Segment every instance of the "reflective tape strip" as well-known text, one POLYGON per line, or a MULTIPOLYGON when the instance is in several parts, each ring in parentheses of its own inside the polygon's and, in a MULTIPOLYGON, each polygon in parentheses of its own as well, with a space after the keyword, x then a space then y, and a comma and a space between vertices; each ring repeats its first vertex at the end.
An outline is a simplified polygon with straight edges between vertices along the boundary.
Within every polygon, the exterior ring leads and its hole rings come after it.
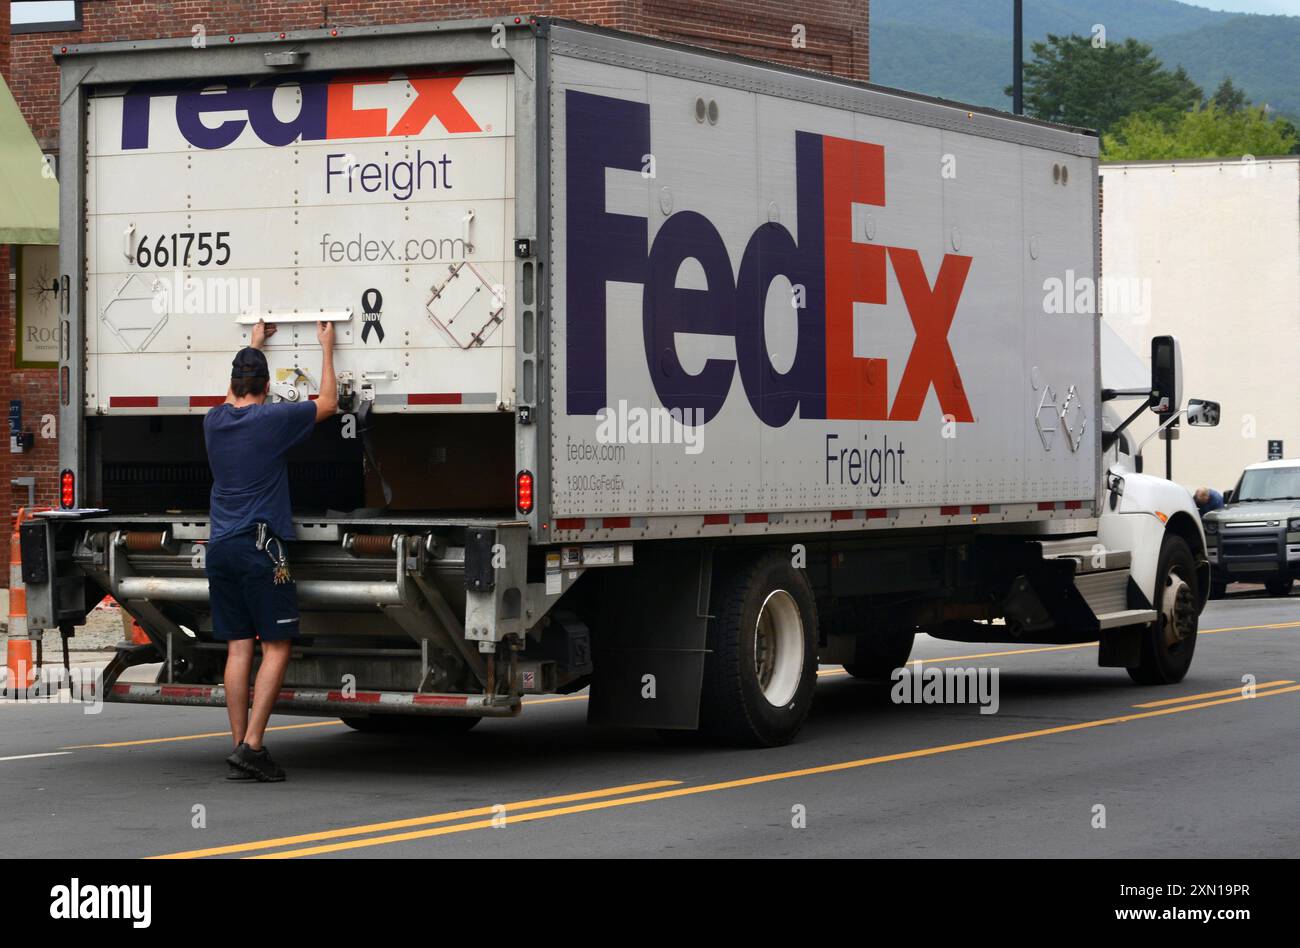
MULTIPOLYGON (((281 689, 276 703, 309 708, 315 706, 345 711, 351 707, 365 707, 367 711, 382 709, 440 708, 498 716, 509 716, 519 707, 517 701, 491 701, 484 695, 443 694, 361 691, 349 695, 339 690, 281 689)), ((222 706, 225 702, 224 686, 133 683, 115 683, 108 694, 111 700, 125 702, 222 706)))
MULTIPOLYGON (((377 393, 374 400, 376 405, 401 407, 441 405, 495 405, 499 402, 498 394, 491 392, 473 392, 465 393, 450 392, 446 393, 377 393)), ((108 409, 172 408, 208 408, 224 403, 226 395, 139 395, 135 396, 109 396, 108 409)), ((319 398, 318 394, 309 394, 307 399, 313 401, 319 398)))

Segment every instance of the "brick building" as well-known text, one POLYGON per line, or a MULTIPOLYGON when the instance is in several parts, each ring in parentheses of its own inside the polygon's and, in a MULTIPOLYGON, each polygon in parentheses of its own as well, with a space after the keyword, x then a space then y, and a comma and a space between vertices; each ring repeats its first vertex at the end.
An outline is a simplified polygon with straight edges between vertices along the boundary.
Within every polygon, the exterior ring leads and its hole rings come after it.
MULTIPOLYGON (((27 4, 20 0, 0 0, 0 71, 42 153, 58 155, 59 75, 50 49, 57 45, 189 36, 199 23, 209 35, 463 19, 525 13, 552 15, 861 79, 868 79, 868 0, 807 0, 796 9, 778 0, 561 0, 554 2, 451 2, 444 0, 126 0, 27 4), (35 15, 67 17, 66 21, 30 23, 35 15)), ((8 492, 8 528, 18 507, 28 501, 28 488, 12 484, 15 478, 34 477, 37 504, 57 503, 57 441, 41 435, 41 419, 57 415, 57 381, 55 368, 22 360, 16 334, 17 248, 0 244, 0 273, 9 273, 8 291, 0 294, 0 397, 8 404, 21 400, 22 428, 36 435, 34 444, 23 453, 0 452, 0 483, 8 492)))

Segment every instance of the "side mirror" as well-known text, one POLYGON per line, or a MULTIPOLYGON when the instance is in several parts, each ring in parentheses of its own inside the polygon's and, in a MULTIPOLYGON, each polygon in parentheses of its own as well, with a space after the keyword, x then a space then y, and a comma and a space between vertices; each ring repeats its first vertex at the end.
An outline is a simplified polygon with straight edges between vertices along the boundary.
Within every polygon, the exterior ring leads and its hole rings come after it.
POLYGON ((1220 415, 1220 406, 1217 402, 1199 399, 1191 399, 1188 404, 1187 417, 1188 424, 1192 426, 1202 426, 1213 427, 1219 425, 1220 415))
POLYGON ((1171 335, 1153 337, 1151 344, 1151 410, 1164 417, 1180 410, 1182 404, 1181 389, 1181 352, 1177 337, 1171 335))
POLYGON ((1225 505, 1232 503, 1235 495, 1235 490, 1230 489, 1230 490, 1224 492, 1223 495, 1225 505))

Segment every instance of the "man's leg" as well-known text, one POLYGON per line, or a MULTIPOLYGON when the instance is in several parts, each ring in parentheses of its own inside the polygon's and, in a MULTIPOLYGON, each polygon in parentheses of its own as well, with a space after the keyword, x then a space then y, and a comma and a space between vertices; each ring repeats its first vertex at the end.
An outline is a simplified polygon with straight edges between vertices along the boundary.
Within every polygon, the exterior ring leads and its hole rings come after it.
POLYGON ((278 696, 285 674, 291 652, 292 642, 288 640, 262 641, 262 659, 255 683, 252 710, 247 722, 247 728, 243 739, 253 751, 262 750, 264 733, 272 708, 278 696))
POLYGON ((249 686, 254 644, 253 638, 228 641, 228 655, 225 667, 224 681, 227 708, 234 745, 237 746, 246 739, 249 719, 249 686))

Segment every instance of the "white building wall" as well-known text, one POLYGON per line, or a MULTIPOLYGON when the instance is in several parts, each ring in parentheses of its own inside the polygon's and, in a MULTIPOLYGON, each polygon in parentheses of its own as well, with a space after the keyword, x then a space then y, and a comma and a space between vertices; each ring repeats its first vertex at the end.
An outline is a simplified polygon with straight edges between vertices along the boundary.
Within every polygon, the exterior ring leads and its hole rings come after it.
MULTIPOLYGON (((1152 335, 1176 334, 1183 348, 1183 397, 1205 397, 1223 403, 1220 427, 1185 429, 1174 443, 1174 480, 1189 486, 1233 487, 1244 465, 1267 459, 1268 439, 1283 439, 1286 457, 1300 457, 1300 158, 1188 161, 1103 165, 1103 282, 1110 282, 1104 294, 1113 297, 1121 280, 1140 293, 1125 306, 1102 307, 1107 324, 1148 363, 1152 335)), ((1143 451, 1149 473, 1164 471, 1164 443, 1154 439, 1143 451)), ((1155 427, 1145 418, 1130 428, 1139 440, 1155 427)))

